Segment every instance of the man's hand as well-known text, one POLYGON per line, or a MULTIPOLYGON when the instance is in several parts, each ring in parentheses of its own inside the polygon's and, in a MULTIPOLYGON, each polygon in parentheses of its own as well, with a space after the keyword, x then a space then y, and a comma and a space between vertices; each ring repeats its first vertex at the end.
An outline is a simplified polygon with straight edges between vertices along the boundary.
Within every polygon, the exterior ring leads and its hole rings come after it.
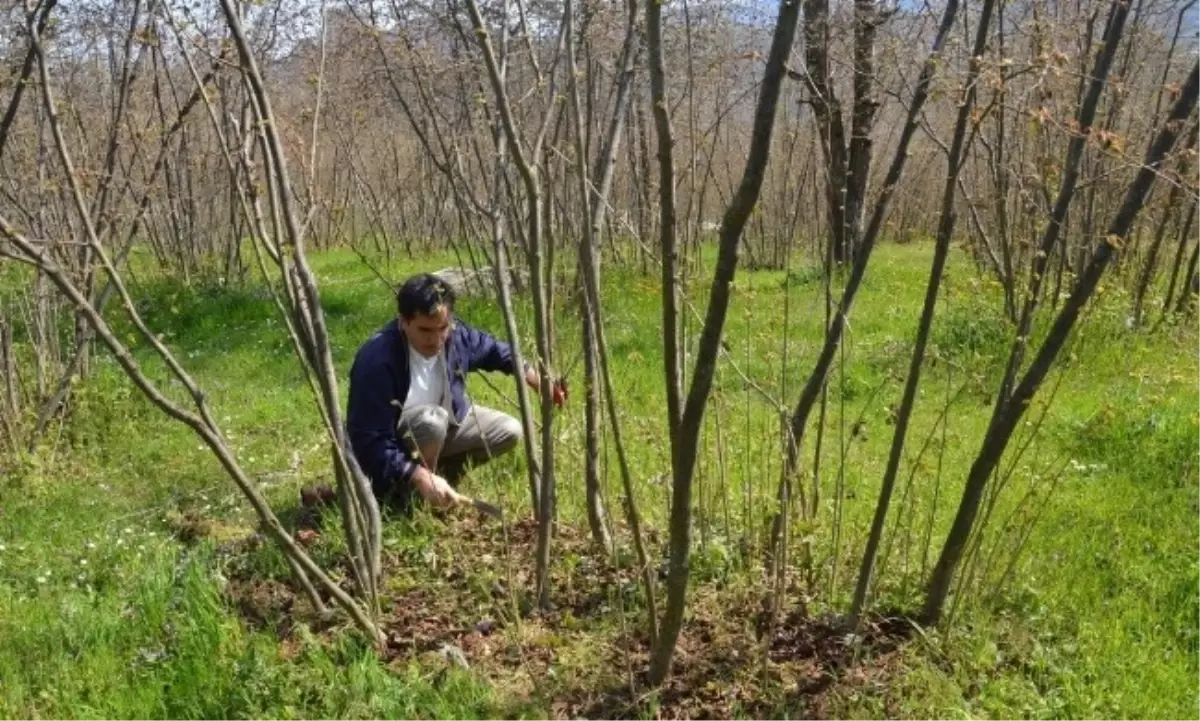
POLYGON ((552 401, 557 408, 562 408, 569 396, 567 385, 565 379, 561 378, 556 380, 552 383, 552 401))
MULTIPOLYGON (((551 400, 555 407, 562 408, 569 396, 569 394, 566 383, 564 379, 559 379, 551 383, 551 400)), ((541 388, 540 385, 541 379, 539 374, 534 368, 530 367, 525 374, 525 378, 527 385, 540 393, 541 388)))
POLYGON ((414 487, 421 496, 434 507, 443 508, 454 505, 460 501, 462 497, 450 485, 445 479, 423 467, 419 467, 413 473, 411 480, 414 487))

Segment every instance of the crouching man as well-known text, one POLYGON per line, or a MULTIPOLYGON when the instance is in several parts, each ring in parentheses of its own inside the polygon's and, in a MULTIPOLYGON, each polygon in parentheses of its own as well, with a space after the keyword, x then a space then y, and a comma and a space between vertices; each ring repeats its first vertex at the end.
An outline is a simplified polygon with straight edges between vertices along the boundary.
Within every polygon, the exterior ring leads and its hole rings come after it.
MULTIPOLYGON (((466 374, 472 371, 515 373, 510 346, 454 317, 455 296, 449 285, 432 274, 419 274, 407 280, 397 292, 398 318, 371 336, 358 350, 350 372, 347 428, 355 457, 371 481, 376 497, 383 503, 407 511, 415 495, 437 507, 452 505, 461 499, 454 489, 467 463, 481 463, 513 449, 522 441, 522 422, 500 411, 473 404, 466 393, 466 374)), ((527 367, 524 373, 525 382, 535 390, 541 386, 537 370, 527 367)), ((556 384, 552 401, 560 408, 567 394, 556 384)))

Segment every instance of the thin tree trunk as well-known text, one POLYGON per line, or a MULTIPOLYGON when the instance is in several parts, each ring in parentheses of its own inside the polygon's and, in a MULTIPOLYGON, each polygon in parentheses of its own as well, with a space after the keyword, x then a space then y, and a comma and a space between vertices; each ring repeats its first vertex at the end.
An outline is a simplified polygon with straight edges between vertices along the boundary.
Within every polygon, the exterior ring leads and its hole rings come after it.
POLYGON ((980 67, 987 43, 990 21, 997 0, 983 0, 965 84, 965 96, 960 103, 953 138, 947 158, 947 172, 942 201, 939 227, 926 294, 901 404, 898 410, 893 438, 877 504, 861 565, 850 613, 850 624, 857 629, 866 600, 876 556, 882 536, 906 438, 907 430, 916 398, 926 347, 936 308, 937 299, 956 222, 955 197, 969 121, 974 108, 980 67))
MULTIPOLYGON (((794 475, 798 466, 798 451, 801 447, 808 419, 825 385, 832 362, 841 342, 849 312, 865 273, 866 267, 908 158, 909 144, 918 127, 921 112, 940 61, 940 55, 956 17, 959 5, 958 0, 948 0, 937 34, 917 82, 897 148, 860 248, 854 259, 850 275, 831 323, 827 323, 825 341, 818 359, 803 388, 791 418, 791 442, 788 449, 785 468, 777 497, 782 498, 787 491, 782 487, 794 475)), ((777 548, 782 524, 781 514, 777 513, 772 524, 770 547, 777 548)))
POLYGON ((8 440, 0 446, 0 450, 6 446, 11 450, 18 445, 19 422, 22 411, 19 388, 19 378, 13 348, 12 321, 0 315, 0 370, 3 374, 5 383, 4 403, 0 408, 0 420, 8 440))
MULTIPOLYGON (((588 521, 593 540, 602 550, 611 550, 611 540, 605 522, 600 486, 599 461, 600 400, 599 395, 596 329, 590 295, 584 287, 583 267, 596 265, 593 229, 590 220, 592 208, 586 157, 584 120, 579 88, 574 35, 574 0, 566 0, 566 23, 567 52, 570 68, 570 96, 573 125, 576 174, 584 215, 582 239, 579 248, 578 260, 581 272, 579 287, 583 294, 584 310, 582 321, 582 332, 585 375, 585 492, 588 521)), ((617 107, 618 118, 621 109, 617 107)))
MULTIPOLYGON (((551 116, 547 116, 528 155, 522 145, 499 65, 477 4, 474 0, 467 0, 466 5, 483 56, 497 104, 502 128, 507 139, 511 154, 524 184, 527 208, 526 215, 529 259, 537 349, 542 361, 539 371, 541 391, 542 449, 541 477, 538 518, 539 523, 537 561, 537 595, 541 603, 548 602, 549 545, 555 505, 555 490, 551 379, 546 363, 551 356, 546 294, 546 272, 543 247, 541 207, 543 200, 537 164, 551 116)), ((519 393, 524 393, 524 378, 518 378, 519 393)), ((564 38, 560 29, 559 42, 564 38)))
MULTIPOLYGON (((37 55, 35 46, 31 43, 28 49, 3 118, 0 121, 0 159, 3 158, 4 150, 10 135, 10 130, 14 121, 26 88, 30 83, 37 55)), ((46 0, 36 12, 33 23, 39 35, 44 32, 50 15, 59 0, 46 0)))
POLYGON ((855 37, 853 77, 854 100, 851 115, 851 136, 849 142, 845 197, 844 230, 845 247, 843 260, 851 260, 856 253, 862 230, 862 223, 870 176, 873 150, 872 134, 878 102, 874 97, 874 85, 876 78, 874 59, 877 30, 883 20, 875 0, 855 0, 854 17, 854 33, 855 37))
POLYGON ((1189 311, 1193 296, 1197 296, 1200 283, 1197 274, 1197 265, 1200 258, 1200 243, 1192 251, 1188 264, 1188 269, 1184 276, 1184 282, 1174 309, 1177 315, 1183 315, 1189 311))
POLYGON ((1024 358, 1024 350, 1032 325, 1034 314, 1039 303, 1046 270, 1067 218, 1067 213, 1075 193, 1080 174, 1079 170, 1085 147, 1086 140, 1089 136, 1112 63, 1118 48, 1129 9, 1128 3, 1123 0, 1113 0, 1100 48, 1091 72, 1086 94, 1081 102, 1076 121, 1078 131, 1072 135, 1068 148, 1060 190, 1044 232, 1033 255, 1029 291, 1023 305, 1007 367, 997 395, 997 411, 1010 393, 1024 358))
POLYGON ((830 236, 828 242, 832 245, 834 259, 839 264, 848 261, 851 255, 850 240, 847 235, 846 194, 848 165, 844 126, 841 108, 832 79, 832 73, 829 55, 830 38, 829 15, 829 0, 803 0, 805 56, 807 71, 802 77, 806 82, 810 93, 810 101, 817 119, 822 152, 826 162, 826 211, 830 236))
MULTIPOLYGON (((215 68, 199 81, 196 89, 180 108, 174 121, 165 129, 158 153, 147 180, 146 189, 137 205, 137 212, 130 225, 124 244, 118 248, 116 260, 119 267, 133 245, 152 200, 152 190, 159 175, 166 165, 171 139, 181 128, 192 110, 202 97, 203 88, 216 76, 215 68)), ((53 392, 42 403, 38 411, 36 422, 28 440, 30 452, 35 448, 49 423, 65 402, 73 384, 82 370, 86 349, 94 339, 91 326, 85 323, 83 329, 76 333, 72 355, 53 392)), ((113 291, 112 283, 107 283, 98 293, 89 295, 94 306, 103 314, 113 291)), ((84 316, 77 314, 77 319, 84 316)))
POLYGON ((600 313, 601 307, 599 281, 595 266, 584 264, 586 300, 585 308, 593 314, 592 325, 595 332, 597 357, 599 362, 599 378, 603 382, 607 409, 626 499, 624 506, 640 568, 647 602, 649 637, 652 641, 658 637, 657 605, 654 580, 656 571, 644 544, 640 516, 636 502, 630 468, 623 443, 615 391, 610 374, 608 349, 603 322, 600 313))
MULTIPOLYGON (((1189 175, 1188 153, 1185 152, 1179 159, 1177 172, 1152 241, 1136 284, 1133 317, 1134 326, 1141 326, 1143 319, 1143 310, 1145 297, 1158 265, 1158 258, 1170 219, 1181 200, 1185 186, 1185 180, 1189 175)), ((1187 151, 1196 148, 1199 125, 1193 124, 1188 136, 1187 151)))
MULTIPOLYGON (((96 335, 108 348, 129 378, 149 400, 167 415, 191 428, 210 448, 231 478, 251 503, 267 531, 280 545, 282 550, 317 581, 351 616, 359 627, 378 643, 384 642, 382 634, 364 610, 313 562, 295 543, 271 510, 265 499, 246 475, 217 429, 200 390, 171 354, 144 324, 114 267, 95 239, 94 231, 88 222, 88 235, 96 250, 98 259, 116 287, 126 313, 141 335, 166 363, 171 373, 180 381, 195 403, 199 414, 188 412, 170 400, 147 378, 134 357, 63 269, 44 255, 4 217, 0 215, 0 236, 6 237, 22 255, 19 259, 32 264, 53 283, 74 306, 84 311, 96 335)), ((77 207, 83 211, 82 196, 76 191, 77 207)))
POLYGON ((1175 291, 1179 281, 1179 275, 1183 267, 1183 257, 1191 238, 1191 228, 1195 221, 1197 209, 1197 202, 1193 198, 1189 203, 1187 214, 1177 233, 1176 251, 1172 265, 1171 277, 1163 301, 1159 322, 1172 310, 1175 291))
MULTIPOLYGON (((650 680, 655 685, 661 684, 668 674, 683 618, 688 577, 691 533, 691 488, 697 452, 697 443, 712 382, 738 260, 739 245, 744 227, 757 202, 767 165, 776 117, 776 109, 785 73, 785 65, 793 44, 799 17, 798 2, 786 0, 780 4, 773 37, 756 107, 750 149, 740 184, 722 219, 718 259, 695 366, 680 426, 672 444, 673 493, 670 521, 670 560, 667 582, 668 600, 660 633, 652 654, 650 680)), ((650 19, 660 20, 661 6, 651 2, 650 19)))
POLYGON ((658 145, 660 222, 659 237, 661 252, 662 318, 667 416, 666 421, 670 446, 674 456, 682 414, 682 363, 679 330, 679 300, 681 280, 679 272, 678 241, 676 231, 676 205, 674 159, 675 141, 667 99, 662 24, 662 8, 659 2, 648 2, 646 24, 652 109, 658 145))
MULTIPOLYGON (((340 398, 328 335, 316 280, 305 255, 305 237, 292 206, 292 187, 270 100, 232 0, 222 0, 222 9, 238 50, 244 75, 260 121, 261 136, 268 168, 267 179, 275 185, 272 196, 278 199, 276 217, 284 221, 275 225, 286 233, 295 275, 294 310, 299 317, 302 345, 310 360, 319 391, 319 408, 332 444, 335 458, 335 476, 345 480, 344 492, 352 499, 355 513, 346 518, 348 534, 356 532, 352 520, 357 520, 361 527, 356 530, 367 535, 363 540, 364 556, 354 558, 366 571, 366 598, 378 613, 377 576, 381 539, 381 525, 378 506, 367 479, 348 459, 350 453, 341 419, 340 398)), ((289 280, 286 265, 281 264, 285 286, 289 280)), ((286 257, 281 248, 280 259, 286 257)))
POLYGON ((974 527, 974 523, 987 482, 1000 459, 1017 424, 1049 371, 1083 308, 1091 298, 1115 251, 1120 250, 1156 179, 1163 159, 1172 149, 1186 119, 1196 107, 1200 66, 1194 65, 1166 122, 1153 142, 1137 175, 1127 190, 1122 204, 1100 245, 1083 271, 1028 370, 1009 398, 1005 399, 994 416, 985 435, 982 446, 971 467, 960 504, 943 549, 929 581, 922 617, 926 623, 935 624, 940 618, 955 571, 974 527))
POLYGON ((633 65, 637 51, 637 1, 629 0, 625 40, 622 47, 615 101, 609 120, 609 125, 597 158, 595 177, 599 178, 598 186, 593 190, 587 171, 584 120, 579 93, 572 31, 568 26, 568 54, 571 64, 571 97, 575 120, 577 171, 587 224, 584 229, 580 254, 585 310, 583 326, 586 396, 586 451, 585 484, 588 518, 593 538, 602 548, 611 549, 611 542, 605 522, 598 469, 600 417, 600 393, 597 325, 600 321, 598 239, 604 227, 614 169, 634 78, 633 65), (594 300, 588 286, 590 274, 594 274, 596 281, 596 296, 594 300))

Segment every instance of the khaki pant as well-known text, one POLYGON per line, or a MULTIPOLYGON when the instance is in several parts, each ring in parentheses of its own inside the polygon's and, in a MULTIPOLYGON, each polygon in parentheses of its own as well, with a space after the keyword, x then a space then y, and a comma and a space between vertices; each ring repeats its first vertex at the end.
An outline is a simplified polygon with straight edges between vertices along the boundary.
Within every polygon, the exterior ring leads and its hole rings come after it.
POLYGON ((522 440, 523 430, 521 422, 508 414, 473 404, 460 424, 453 425, 450 413, 443 407, 436 405, 420 405, 404 409, 401 415, 398 432, 401 437, 410 431, 426 464, 456 486, 467 462, 480 464, 511 450, 522 440))

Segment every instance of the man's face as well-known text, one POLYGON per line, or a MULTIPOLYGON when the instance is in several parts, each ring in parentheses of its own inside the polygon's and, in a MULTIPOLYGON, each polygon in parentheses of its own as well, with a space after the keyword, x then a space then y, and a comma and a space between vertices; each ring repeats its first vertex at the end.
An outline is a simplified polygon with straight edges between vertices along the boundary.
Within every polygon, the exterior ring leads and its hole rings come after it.
POLYGON ((405 335, 409 344, 424 357, 429 358, 436 356, 443 348, 449 336, 452 327, 449 308, 444 305, 439 305, 433 314, 416 313, 411 319, 401 316, 399 320, 401 330, 405 335))

